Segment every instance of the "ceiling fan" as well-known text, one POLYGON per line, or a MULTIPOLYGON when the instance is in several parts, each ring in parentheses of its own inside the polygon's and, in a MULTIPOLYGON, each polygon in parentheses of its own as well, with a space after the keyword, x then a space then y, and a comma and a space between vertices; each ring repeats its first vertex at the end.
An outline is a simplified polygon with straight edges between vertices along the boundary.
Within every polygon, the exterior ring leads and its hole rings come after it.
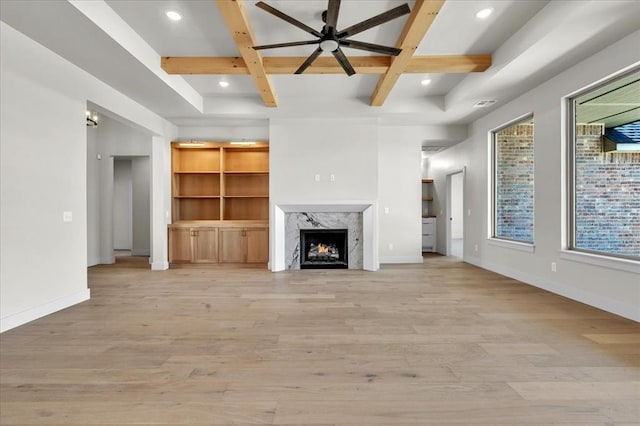
POLYGON ((252 48, 258 50, 305 45, 319 44, 318 48, 313 52, 295 72, 295 74, 302 74, 322 52, 331 52, 348 76, 354 75, 355 71, 340 47, 351 48, 389 55, 398 56, 402 49, 348 39, 354 35, 402 16, 411 12, 408 4, 404 4, 358 23, 342 30, 337 30, 337 24, 341 0, 328 0, 327 10, 322 13, 322 18, 325 23, 321 31, 317 31, 292 17, 270 6, 262 1, 257 2, 256 6, 318 38, 314 40, 299 41, 257 46, 252 48))

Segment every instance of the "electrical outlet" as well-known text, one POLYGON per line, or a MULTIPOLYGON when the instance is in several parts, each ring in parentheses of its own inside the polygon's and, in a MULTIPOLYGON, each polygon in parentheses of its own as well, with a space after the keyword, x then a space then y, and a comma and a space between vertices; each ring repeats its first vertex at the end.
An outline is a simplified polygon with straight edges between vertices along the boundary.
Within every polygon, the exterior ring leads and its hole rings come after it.
POLYGON ((557 270, 557 266, 556 262, 552 262, 551 265, 551 270, 552 272, 556 272, 557 270))
POLYGON ((72 212, 70 211, 64 211, 63 214, 63 221, 66 222, 72 222, 72 212))
POLYGON ((475 252, 478 252, 478 246, 476 243, 474 247, 475 252))
POLYGON ((389 214, 389 207, 385 207, 384 209, 384 213, 387 214, 389 214))
POLYGON ((392 251, 393 249, 393 245, 394 244, 390 243, 388 245, 389 250, 392 251))

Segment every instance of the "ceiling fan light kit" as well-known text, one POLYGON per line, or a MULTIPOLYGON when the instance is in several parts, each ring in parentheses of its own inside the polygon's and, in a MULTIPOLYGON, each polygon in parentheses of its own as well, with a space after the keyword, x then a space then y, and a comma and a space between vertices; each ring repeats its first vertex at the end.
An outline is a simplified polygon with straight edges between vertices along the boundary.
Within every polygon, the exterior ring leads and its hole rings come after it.
POLYGON ((331 52, 347 75, 351 76, 356 73, 349 61, 340 47, 350 48, 388 55, 398 56, 402 49, 371 43, 362 42, 348 39, 354 35, 385 23, 402 16, 411 13, 408 4, 404 4, 358 23, 340 31, 336 30, 341 0, 328 0, 327 10, 322 13, 322 18, 325 23, 321 31, 317 31, 296 19, 261 1, 255 4, 259 8, 295 26, 316 37, 316 40, 298 41, 267 45, 253 46, 253 49, 258 50, 305 45, 318 44, 317 48, 294 73, 301 74, 309 67, 322 52, 331 52))

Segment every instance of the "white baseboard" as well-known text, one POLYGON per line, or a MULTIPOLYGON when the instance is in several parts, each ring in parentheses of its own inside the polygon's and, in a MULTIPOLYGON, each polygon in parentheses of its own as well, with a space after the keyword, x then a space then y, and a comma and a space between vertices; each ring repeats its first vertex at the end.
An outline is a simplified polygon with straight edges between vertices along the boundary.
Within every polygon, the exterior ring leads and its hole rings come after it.
POLYGON ((10 315, 6 317, 0 318, 0 333, 4 332, 19 326, 61 310, 90 299, 90 289, 86 289, 81 292, 46 303, 16 314, 10 315))
POLYGON ((150 250, 148 249, 132 249, 131 251, 131 255, 134 256, 150 256, 150 250))
POLYGON ((500 265, 484 261, 476 257, 470 256, 466 256, 463 261, 474 265, 517 280, 522 282, 597 308, 640 323, 640 311, 637 306, 598 295, 578 288, 572 287, 556 282, 548 281, 526 273, 500 265))
POLYGON ((108 257, 100 258, 100 264, 113 264, 116 262, 115 257, 116 256, 112 256, 108 257))
POLYGON ((160 271, 169 269, 169 262, 165 261, 160 261, 158 262, 152 262, 151 265, 151 269, 154 270, 160 271))
POLYGON ((423 263, 423 259, 422 256, 416 257, 404 257, 401 256, 397 257, 380 257, 380 261, 379 259, 380 264, 392 264, 413 263, 423 263))

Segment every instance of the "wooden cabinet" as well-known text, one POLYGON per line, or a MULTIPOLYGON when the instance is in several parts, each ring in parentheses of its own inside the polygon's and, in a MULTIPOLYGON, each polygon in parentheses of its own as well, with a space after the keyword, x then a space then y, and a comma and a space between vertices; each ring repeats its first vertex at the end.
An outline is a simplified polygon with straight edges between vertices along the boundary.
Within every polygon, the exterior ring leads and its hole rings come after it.
POLYGON ((169 262, 174 263, 178 262, 195 263, 268 263, 269 174, 269 151, 267 142, 257 142, 250 146, 234 144, 230 142, 172 142, 172 206, 173 222, 169 227, 169 262))
POLYGON ((192 263, 218 263, 218 228, 206 228, 200 227, 191 230, 192 252, 192 263))
POLYGON ((172 263, 218 263, 218 229, 209 227, 200 227, 196 228, 188 227, 169 228, 169 261, 172 263))
POLYGON ((268 228, 262 228, 260 229, 250 229, 246 230, 246 263, 268 263, 268 253, 269 235, 268 228))
POLYGON ((268 225, 260 221, 222 221, 202 222, 194 221, 189 223, 171 224, 169 230, 169 263, 230 263, 241 264, 248 263, 267 264, 269 250, 268 225))
POLYGON ((268 228, 233 228, 221 229, 220 234, 220 242, 221 262, 226 263, 268 263, 268 228))
POLYGON ((191 252, 191 232, 190 228, 169 228, 169 262, 174 263, 191 262, 192 257, 191 252))
POLYGON ((241 228, 229 228, 227 229, 222 229, 220 233, 220 246, 221 256, 220 261, 223 263, 244 263, 245 255, 245 249, 244 244, 245 240, 244 235, 244 230, 241 228))

